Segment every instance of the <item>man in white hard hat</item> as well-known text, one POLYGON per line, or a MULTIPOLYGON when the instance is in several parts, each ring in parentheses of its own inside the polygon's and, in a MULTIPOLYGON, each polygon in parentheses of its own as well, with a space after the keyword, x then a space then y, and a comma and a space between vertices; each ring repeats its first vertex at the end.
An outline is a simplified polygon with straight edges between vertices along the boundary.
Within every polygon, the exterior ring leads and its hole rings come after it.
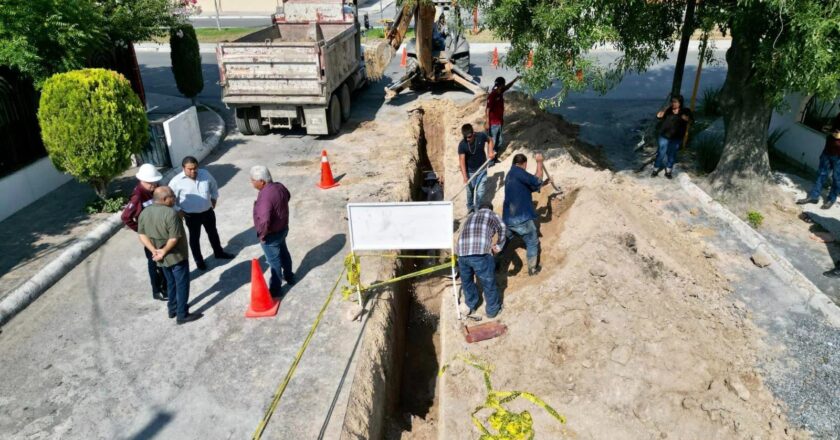
MULTIPOLYGON (((156 168, 151 164, 143 164, 139 169, 135 176, 139 180, 132 193, 129 202, 124 209, 121 217, 124 224, 135 232, 138 230, 138 220, 143 209, 153 203, 153 192, 159 185, 162 176, 156 168)), ((166 281, 161 270, 153 259, 153 254, 144 248, 144 252, 147 259, 147 266, 154 299, 165 301, 167 297, 166 281)))

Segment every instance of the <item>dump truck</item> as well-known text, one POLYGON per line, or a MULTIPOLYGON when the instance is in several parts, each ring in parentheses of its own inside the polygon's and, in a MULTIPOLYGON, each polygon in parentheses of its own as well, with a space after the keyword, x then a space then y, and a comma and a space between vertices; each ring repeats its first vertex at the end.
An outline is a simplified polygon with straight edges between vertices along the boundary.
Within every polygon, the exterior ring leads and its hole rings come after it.
POLYGON ((272 19, 272 26, 255 32, 231 42, 219 42, 216 49, 223 103, 234 110, 237 127, 242 134, 266 135, 273 128, 290 129, 296 126, 303 127, 310 135, 332 135, 339 131, 342 123, 350 118, 352 92, 366 85, 365 67, 360 39, 360 28, 355 7, 343 5, 342 0, 288 0, 272 19))

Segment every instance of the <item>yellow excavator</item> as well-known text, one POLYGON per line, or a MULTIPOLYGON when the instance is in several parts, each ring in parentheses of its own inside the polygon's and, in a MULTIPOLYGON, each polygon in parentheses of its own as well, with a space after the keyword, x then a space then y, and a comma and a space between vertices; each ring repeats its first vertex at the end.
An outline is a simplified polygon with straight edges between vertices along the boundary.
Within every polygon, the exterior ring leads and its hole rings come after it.
POLYGON ((386 40, 370 50, 384 69, 402 45, 412 19, 415 23, 415 38, 406 41, 405 53, 406 57, 405 72, 402 77, 385 88, 386 100, 392 99, 406 88, 418 90, 433 84, 454 82, 477 94, 483 93, 476 79, 469 74, 470 62, 469 43, 458 29, 448 30, 446 24, 446 16, 459 6, 451 0, 437 0, 427 1, 405 1, 398 9, 393 23, 385 35, 386 40))

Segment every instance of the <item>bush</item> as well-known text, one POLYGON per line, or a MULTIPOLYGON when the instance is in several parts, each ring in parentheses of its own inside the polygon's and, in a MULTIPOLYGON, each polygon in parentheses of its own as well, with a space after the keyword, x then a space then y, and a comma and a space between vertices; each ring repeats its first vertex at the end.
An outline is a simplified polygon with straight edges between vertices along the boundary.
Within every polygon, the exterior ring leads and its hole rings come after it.
POLYGON ((52 163, 61 171, 67 172, 80 181, 91 184, 99 197, 105 199, 108 182, 131 166, 131 154, 137 154, 148 141, 148 123, 143 105, 132 89, 129 81, 116 72, 104 69, 84 69, 54 75, 45 82, 40 100, 38 116, 43 141, 52 163))
POLYGON ((762 225, 763 221, 763 216, 760 212, 756 211, 749 211, 747 214, 747 221, 754 229, 758 229, 762 225))
POLYGON ((706 133, 692 139, 690 148, 695 149, 699 166, 706 173, 711 173, 716 167, 721 158, 724 146, 724 137, 719 134, 706 133))
POLYGON ((189 24, 181 24, 170 29, 171 62, 173 74, 175 79, 178 90, 186 97, 193 99, 203 90, 203 76, 201 68, 201 60, 198 42, 194 28, 189 24))
POLYGON ((122 195, 116 195, 104 199, 98 198, 89 202, 85 207, 85 211, 89 214, 106 213, 114 213, 122 211, 124 207, 128 202, 128 198, 122 195))
POLYGON ((712 117, 713 118, 722 115, 720 107, 720 98, 721 88, 705 88, 703 94, 698 106, 698 114, 708 117, 712 117))

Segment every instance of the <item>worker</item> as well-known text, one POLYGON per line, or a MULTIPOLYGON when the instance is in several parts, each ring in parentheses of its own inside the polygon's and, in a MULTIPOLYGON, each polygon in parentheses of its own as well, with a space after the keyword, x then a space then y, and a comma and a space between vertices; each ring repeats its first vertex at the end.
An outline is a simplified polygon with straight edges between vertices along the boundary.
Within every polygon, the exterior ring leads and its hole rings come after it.
MULTIPOLYGON (((138 220, 143 209, 153 203, 153 192, 159 185, 162 175, 152 164, 147 163, 140 166, 135 176, 138 182, 131 195, 128 203, 121 214, 121 218, 124 224, 132 230, 138 232, 138 220)), ((144 251, 147 261, 147 268, 152 288, 153 299, 167 301, 167 290, 166 279, 162 270, 153 259, 152 253, 144 246, 144 251)))
POLYGON ((830 171, 832 175, 832 181, 828 195, 825 199, 821 209, 829 209, 834 205, 840 192, 840 159, 840 127, 836 127, 831 133, 827 135, 823 151, 819 159, 819 166, 817 178, 812 188, 805 198, 796 201, 797 204, 803 204, 818 203, 825 183, 829 176, 830 171))
POLYGON ((486 102, 486 111, 485 128, 494 143, 494 150, 497 154, 501 152, 503 140, 502 131, 504 116, 504 93, 510 89, 521 77, 517 75, 511 82, 506 84, 504 77, 497 77, 491 89, 486 102))
POLYGON ((505 225, 501 218, 492 210, 492 205, 488 203, 482 203, 477 211, 468 216, 459 235, 456 251, 458 256, 458 265, 466 304, 469 309, 468 315, 475 314, 480 298, 476 284, 476 279, 480 283, 484 293, 485 305, 485 311, 488 318, 494 318, 500 313, 501 303, 496 284, 494 255, 500 253, 505 243, 505 225), (492 243, 495 235, 497 242, 492 243))
POLYGON ((485 162, 495 159, 492 140, 484 133, 475 133, 471 124, 464 124, 461 130, 463 139, 460 143, 458 149, 460 168, 464 184, 467 184, 467 212, 472 212, 475 206, 483 201, 487 175, 485 162))
POLYGON ((683 107, 684 100, 682 95, 675 95, 671 98, 669 106, 656 113, 656 117, 662 121, 659 133, 658 142, 658 148, 654 168, 651 176, 656 177, 664 168, 666 178, 670 179, 673 177, 672 172, 675 162, 677 153, 680 148, 685 136, 688 125, 693 119, 693 115, 690 109, 683 107))
POLYGON ((539 273, 542 268, 538 265, 539 245, 539 236, 535 221, 538 217, 533 205, 532 193, 539 191, 542 186, 551 182, 551 180, 542 181, 543 177, 543 157, 542 153, 537 153, 534 158, 537 164, 535 176, 527 172, 527 157, 523 154, 516 154, 513 159, 513 164, 506 177, 505 188, 505 195, 503 209, 503 220, 507 228, 507 238, 509 243, 515 234, 519 236, 525 241, 529 275, 533 276, 539 273))

